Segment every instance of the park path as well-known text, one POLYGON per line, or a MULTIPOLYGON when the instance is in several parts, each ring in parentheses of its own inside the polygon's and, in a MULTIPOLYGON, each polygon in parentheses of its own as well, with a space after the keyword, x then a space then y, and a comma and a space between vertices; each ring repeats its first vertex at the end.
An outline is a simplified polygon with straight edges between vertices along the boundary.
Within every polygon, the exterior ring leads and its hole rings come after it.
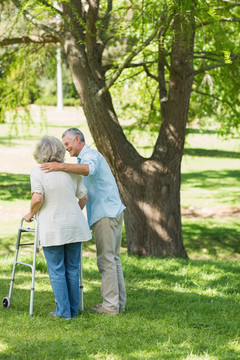
POLYGON ((183 208, 181 210, 182 217, 187 218, 240 218, 240 208, 238 207, 216 206, 218 207, 208 208, 197 208, 193 207, 183 208))

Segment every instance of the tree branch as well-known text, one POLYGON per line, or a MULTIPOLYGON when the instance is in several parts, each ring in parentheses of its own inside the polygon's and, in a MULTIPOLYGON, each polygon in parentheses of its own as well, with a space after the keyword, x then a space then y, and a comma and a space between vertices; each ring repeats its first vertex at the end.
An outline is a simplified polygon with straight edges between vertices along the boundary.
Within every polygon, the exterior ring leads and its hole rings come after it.
MULTIPOLYGON (((50 34, 55 37, 58 37, 58 42, 62 42, 62 41, 57 31, 42 23, 38 20, 31 14, 26 10, 22 9, 21 11, 28 21, 29 21, 35 26, 42 29, 45 32, 50 34)), ((22 7, 22 6, 21 2, 17 0, 13 0, 13 2, 18 9, 21 9, 22 7)))
POLYGON ((234 113, 238 116, 239 114, 233 106, 231 102, 224 99, 222 99, 218 97, 211 94, 192 89, 192 92, 194 92, 200 95, 211 97, 211 98, 219 101, 220 102, 225 103, 232 109, 234 113))
MULTIPOLYGON (((221 57, 223 56, 219 54, 209 53, 205 53, 206 55, 200 55, 202 54, 196 55, 199 53, 194 53, 193 58, 196 59, 202 59, 212 61, 216 61, 221 57)), ((204 52, 202 53, 203 54, 204 54, 204 52)))
POLYGON ((194 76, 200 73, 203 73, 209 70, 215 69, 216 68, 221 67, 225 65, 225 62, 223 61, 217 64, 207 66, 195 71, 194 72, 194 76))
POLYGON ((122 72, 128 65, 134 57, 140 53, 145 47, 149 45, 156 35, 158 31, 159 26, 161 21, 161 17, 159 17, 156 24, 155 28, 152 32, 150 36, 144 41, 142 45, 141 45, 130 53, 125 59, 122 64, 120 64, 117 70, 106 85, 106 86, 99 90, 98 95, 101 96, 107 91, 109 90, 109 89, 115 82, 120 76, 122 72))
MULTIPOLYGON (((223 18, 219 20, 218 21, 221 22, 240 22, 240 18, 223 18)), ((206 21, 199 24, 197 24, 195 28, 200 28, 204 26, 214 24, 212 23, 216 22, 216 20, 211 20, 213 21, 208 20, 210 21, 206 21)))
POLYGON ((52 5, 48 3, 48 2, 44 0, 40 0, 41 3, 47 7, 48 7, 56 12, 58 15, 62 16, 63 14, 63 12, 61 10, 59 6, 52 5))
MULTIPOLYGON (((150 124, 151 122, 150 120, 151 114, 154 108, 154 102, 157 95, 159 89, 159 85, 158 85, 155 90, 153 96, 151 93, 151 100, 149 108, 148 118, 147 123, 150 124)), ((148 83, 147 86, 149 90, 150 94, 151 92, 151 91, 148 86, 148 83)))
MULTIPOLYGON (((226 64, 225 61, 221 61, 223 62, 219 62, 215 64, 204 67, 194 71, 194 76, 200 73, 203 73, 209 70, 216 69, 214 68, 222 67, 226 65, 230 65, 228 64, 226 64)), ((238 63, 239 61, 238 56, 235 56, 235 60, 232 55, 231 59, 231 63, 238 63)))
POLYGON ((148 68, 146 63, 144 63, 142 64, 145 71, 147 75, 148 76, 157 81, 158 83, 158 77, 151 73, 148 68))
POLYGON ((100 38, 102 45, 102 52, 104 48, 105 48, 107 40, 105 38, 106 33, 109 25, 111 12, 112 12, 112 1, 114 0, 108 0, 108 3, 106 11, 102 19, 102 26, 100 32, 100 38))
POLYGON ((87 51, 87 55, 91 64, 95 56, 97 51, 96 46, 96 24, 98 17, 98 12, 99 6, 98 1, 93 0, 89 2, 89 5, 86 18, 86 39, 87 51))
POLYGON ((17 38, 6 38, 2 40, 0 40, 0 46, 5 46, 17 44, 23 44, 36 43, 40 44, 41 43, 45 44, 50 43, 58 43, 60 39, 52 36, 40 37, 42 36, 33 36, 29 35, 31 36, 25 36, 17 38))
POLYGON ((225 0, 221 0, 222 2, 227 4, 235 6, 239 6, 240 5, 238 1, 225 0))
MULTIPOLYGON (((143 67, 149 65, 155 64, 158 61, 141 61, 137 63, 132 63, 128 64, 125 68, 130 68, 143 67)), ((102 68, 104 73, 105 73, 110 70, 113 69, 117 69, 119 65, 117 65, 114 63, 110 64, 108 64, 103 66, 102 68)))

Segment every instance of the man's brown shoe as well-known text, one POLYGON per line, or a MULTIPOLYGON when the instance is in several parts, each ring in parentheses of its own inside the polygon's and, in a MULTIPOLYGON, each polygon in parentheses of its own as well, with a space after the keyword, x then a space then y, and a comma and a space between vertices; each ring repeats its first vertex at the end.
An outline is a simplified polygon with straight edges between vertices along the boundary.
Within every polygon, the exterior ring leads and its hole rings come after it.
POLYGON ((116 311, 106 310, 108 309, 102 308, 104 307, 100 304, 99 304, 95 307, 93 307, 88 310, 93 313, 104 314, 114 315, 118 315, 118 312, 116 311))

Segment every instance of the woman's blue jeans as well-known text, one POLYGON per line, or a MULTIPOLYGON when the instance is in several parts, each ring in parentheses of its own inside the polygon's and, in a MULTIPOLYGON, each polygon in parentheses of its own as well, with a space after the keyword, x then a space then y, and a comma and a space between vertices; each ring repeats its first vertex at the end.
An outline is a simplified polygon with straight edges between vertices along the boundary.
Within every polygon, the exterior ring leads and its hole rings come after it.
POLYGON ((47 262, 49 276, 51 284, 56 301, 56 315, 59 317, 69 318, 76 317, 78 313, 80 297, 79 284, 79 267, 81 252, 81 243, 73 243, 57 246, 43 247, 44 254, 47 262))

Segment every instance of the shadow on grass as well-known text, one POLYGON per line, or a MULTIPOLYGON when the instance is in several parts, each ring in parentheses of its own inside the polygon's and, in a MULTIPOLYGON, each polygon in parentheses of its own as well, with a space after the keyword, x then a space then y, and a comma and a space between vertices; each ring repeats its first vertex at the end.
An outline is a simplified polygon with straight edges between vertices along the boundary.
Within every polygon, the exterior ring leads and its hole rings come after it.
POLYGON ((12 147, 22 145, 21 142, 21 140, 27 143, 29 142, 27 141, 33 141, 37 142, 39 140, 40 136, 29 134, 25 135, 27 136, 21 136, 21 138, 17 135, 1 136, 0 139, 0 145, 6 147, 12 147))
MULTIPOLYGON (((208 157, 221 158, 225 158, 240 159, 240 153, 238 152, 231 151, 217 150, 206 149, 196 148, 186 148, 185 147, 183 156, 185 155, 199 157, 208 157)), ((149 145, 145 145, 147 146, 139 146, 140 149, 145 150, 153 150, 153 146, 149 145)))
POLYGON ((191 128, 187 128, 186 130, 186 134, 217 134, 220 133, 216 130, 210 129, 201 129, 191 128))
POLYGON ((6 235, 8 236, 1 235, 0 238, 1 247, 0 254, 3 255, 8 255, 14 252, 16 247, 17 235, 17 233, 16 232, 16 236, 12 236, 6 235))
POLYGON ((1 172, 0 175, 0 198, 1 200, 10 201, 14 201, 17 199, 25 200, 29 200, 31 199, 31 195, 30 176, 25 174, 16 174, 1 172))
MULTIPOLYGON (((154 282, 158 280, 162 280, 162 285, 160 286, 163 290, 166 284, 170 292, 177 285, 184 288, 190 288, 199 291, 199 286, 198 282, 202 284, 202 288, 208 289, 213 283, 220 289, 222 285, 222 279, 228 275, 228 288, 232 288, 233 292, 240 293, 238 278, 240 268, 240 264, 236 261, 200 260, 176 259, 162 259, 149 257, 143 258, 131 255, 125 255, 123 258, 123 268, 126 274, 127 281, 132 283, 133 287, 139 285, 139 281, 144 283, 145 281, 154 282), (215 275, 216 280, 212 280, 212 275, 215 275), (201 277, 201 273, 207 276, 204 278, 201 277)), ((158 287, 156 283, 154 287, 158 287)))
POLYGON ((215 150, 196 148, 185 148, 184 151, 184 155, 194 156, 203 157, 208 157, 225 158, 229 158, 240 159, 240 154, 239 152, 227 151, 219 150, 215 150))
MULTIPOLYGON (((195 134, 214 135, 218 134, 219 136, 219 131, 217 130, 211 129, 207 129, 191 128, 187 128, 186 130, 186 134, 195 134)), ((237 133, 231 135, 231 138, 239 139, 239 134, 237 133)))
POLYGON ((206 249, 209 255, 216 256, 220 252, 223 254, 240 254, 240 250, 239 231, 237 228, 237 220, 236 223, 236 227, 228 225, 221 224, 220 219, 218 223, 210 221, 204 222, 204 220, 200 222, 196 220, 195 222, 188 222, 184 221, 182 226, 183 232, 184 245, 188 252, 193 252, 200 253, 202 249, 206 249))
POLYGON ((240 170, 227 170, 217 171, 207 170, 207 171, 184 173, 181 176, 181 182, 183 186, 186 183, 191 185, 191 187, 195 187, 207 189, 215 189, 233 186, 238 186, 240 179, 240 170), (225 179, 228 178, 228 181, 225 179), (224 181, 221 180, 224 179, 224 181))

